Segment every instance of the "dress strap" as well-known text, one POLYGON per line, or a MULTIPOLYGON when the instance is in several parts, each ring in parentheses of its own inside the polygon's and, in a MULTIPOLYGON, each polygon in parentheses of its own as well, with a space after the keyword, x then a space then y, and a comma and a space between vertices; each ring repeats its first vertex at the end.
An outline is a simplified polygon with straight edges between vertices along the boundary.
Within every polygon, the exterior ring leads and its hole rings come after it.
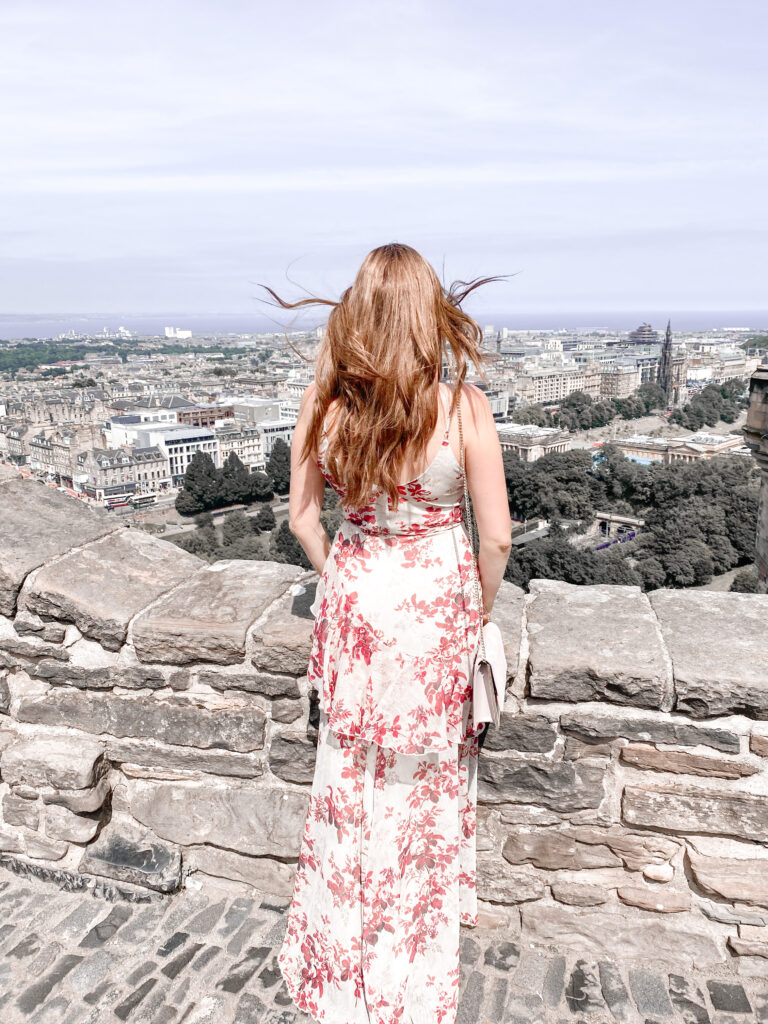
POLYGON ((439 386, 439 389, 446 419, 446 424, 443 438, 447 439, 450 430, 451 418, 451 410, 450 405, 453 392, 453 387, 450 388, 450 395, 445 388, 439 386))

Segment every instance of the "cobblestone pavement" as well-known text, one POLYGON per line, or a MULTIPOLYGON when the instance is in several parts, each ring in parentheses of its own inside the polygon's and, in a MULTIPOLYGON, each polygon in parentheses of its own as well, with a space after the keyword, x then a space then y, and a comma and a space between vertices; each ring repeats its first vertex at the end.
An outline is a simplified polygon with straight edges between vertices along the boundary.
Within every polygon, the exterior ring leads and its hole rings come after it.
MULTIPOLYGON (((310 1019, 293 1008, 274 960, 283 934, 285 901, 260 900, 251 889, 207 879, 201 887, 144 903, 104 898, 89 892, 68 892, 55 882, 20 876, 0 867, 0 1023, 5 1024, 275 1024, 310 1024, 310 1019)), ((736 974, 726 965, 698 973, 652 964, 621 964, 605 959, 523 947, 518 938, 475 929, 462 932, 462 996, 457 1024, 634 1024, 723 1024, 768 1022, 768 960, 749 977, 736 974)))

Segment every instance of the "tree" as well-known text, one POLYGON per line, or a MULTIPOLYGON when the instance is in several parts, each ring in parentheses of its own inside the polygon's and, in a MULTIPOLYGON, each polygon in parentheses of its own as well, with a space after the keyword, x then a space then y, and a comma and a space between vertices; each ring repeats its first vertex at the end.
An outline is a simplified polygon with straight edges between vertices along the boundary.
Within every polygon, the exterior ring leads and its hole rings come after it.
POLYGON ((230 451, 223 466, 217 475, 219 503, 223 505, 241 503, 247 503, 251 496, 251 484, 250 473, 234 451, 230 451))
POLYGON ((290 446, 281 438, 276 438, 266 466, 266 473, 273 482, 275 491, 280 494, 284 494, 288 492, 290 485, 290 446))
POLYGON ((258 471, 250 474, 249 480, 250 486, 249 497, 251 501, 262 502, 268 502, 274 497, 274 491, 271 479, 265 472, 258 471))
POLYGON ((176 507, 180 514, 188 516, 217 507, 218 487, 217 473, 213 460, 209 454, 198 450, 192 457, 186 471, 182 489, 177 496, 176 507))
POLYGON ((303 549, 295 536, 291 533, 287 520, 283 520, 271 539, 270 553, 275 561, 299 565, 310 570, 312 566, 303 549))
POLYGON ((730 592, 747 593, 758 593, 758 576, 756 566, 752 565, 741 570, 735 574, 730 587, 730 592))
POLYGON ((276 521, 274 513, 270 505, 264 504, 253 520, 254 529, 260 532, 268 532, 274 529, 276 525, 276 521))
POLYGON ((225 546, 231 545, 236 541, 251 535, 252 531, 251 519, 242 511, 235 511, 226 516, 222 525, 222 539, 225 546))

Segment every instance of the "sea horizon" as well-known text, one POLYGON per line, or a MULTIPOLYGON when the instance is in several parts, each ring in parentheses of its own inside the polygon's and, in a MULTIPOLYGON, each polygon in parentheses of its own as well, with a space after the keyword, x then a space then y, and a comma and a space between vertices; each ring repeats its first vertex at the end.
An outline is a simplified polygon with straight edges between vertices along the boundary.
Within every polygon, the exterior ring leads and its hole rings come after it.
MULTIPOLYGON (((163 335, 166 326, 191 331, 194 336, 277 333, 284 331, 310 331, 323 320, 309 320, 308 315, 286 319, 284 325, 262 315, 243 313, 187 313, 172 311, 164 313, 108 313, 86 314, 71 313, 51 314, 19 313, 0 314, 0 341, 18 341, 23 339, 50 340, 69 332, 95 335, 106 329, 113 332, 122 327, 136 334, 146 336, 163 335)), ((740 329, 756 332, 768 330, 768 310, 678 310, 526 311, 477 313, 467 310, 482 327, 492 324, 495 330, 506 328, 512 331, 600 330, 626 332, 648 322, 656 331, 663 332, 669 320, 673 331, 740 329)))

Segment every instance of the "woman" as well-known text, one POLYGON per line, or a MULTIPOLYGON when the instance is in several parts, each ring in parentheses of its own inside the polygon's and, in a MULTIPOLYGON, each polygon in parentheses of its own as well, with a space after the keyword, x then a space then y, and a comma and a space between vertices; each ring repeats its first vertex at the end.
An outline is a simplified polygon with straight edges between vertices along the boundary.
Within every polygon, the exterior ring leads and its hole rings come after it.
MULTIPOLYGON (((312 610, 316 617, 308 675, 319 693, 320 717, 316 767, 285 937, 278 960, 295 1005, 325 1024, 454 1024, 458 1003, 460 923, 476 925, 475 848, 476 772, 479 731, 471 716, 471 665, 481 617, 472 586, 472 550, 462 519, 463 494, 457 413, 460 402, 468 485, 476 515, 484 622, 488 619, 509 556, 511 526, 500 447, 489 403, 481 390, 463 383, 468 361, 480 366, 480 327, 460 309, 460 301, 487 277, 457 292, 444 290, 433 268, 409 245, 389 244, 368 253, 353 284, 333 306, 318 358, 315 381, 304 393, 292 443, 289 524, 320 577, 312 610), (345 516, 332 544, 319 519, 326 482, 338 492, 345 516), (440 381, 448 354, 455 365, 455 386, 440 381)), ((325 299, 286 303, 269 290, 285 309, 325 299)))

